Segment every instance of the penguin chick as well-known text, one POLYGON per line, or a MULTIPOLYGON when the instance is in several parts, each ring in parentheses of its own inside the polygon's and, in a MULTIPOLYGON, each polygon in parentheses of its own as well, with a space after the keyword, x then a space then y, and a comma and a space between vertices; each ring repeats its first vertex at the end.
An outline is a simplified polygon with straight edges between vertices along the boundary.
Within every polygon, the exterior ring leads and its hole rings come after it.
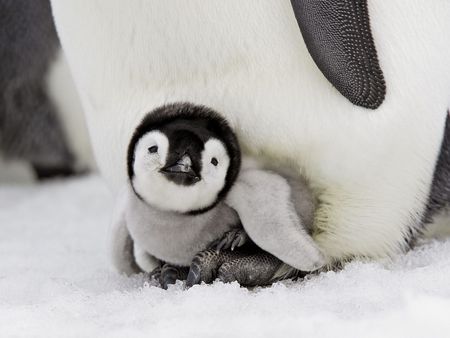
MULTIPOLYGON (((163 287, 168 281, 173 282, 173 277, 183 277, 182 270, 174 267, 189 267, 194 256, 229 231, 241 227, 238 213, 224 203, 224 198, 234 183, 239 172, 241 160, 239 144, 234 133, 226 121, 213 111, 203 107, 182 103, 165 106, 155 110, 144 119, 136 130, 130 142, 128 152, 128 173, 130 186, 126 193, 123 217, 123 231, 117 232, 130 237, 127 241, 123 236, 122 247, 117 249, 115 254, 128 250, 126 261, 136 253, 136 261, 147 271, 159 266, 158 262, 164 262, 171 266, 163 266, 160 271, 163 287), (131 246, 135 252, 130 254, 131 246)), ((127 272, 138 271, 137 264, 133 263, 122 269, 127 272)), ((235 245, 242 245, 245 241, 245 236, 239 236, 235 245)), ((222 243, 222 248, 231 247, 231 243, 222 243)))
MULTIPOLYGON (((185 279, 192 261, 196 254, 210 248, 211 243, 216 243, 218 249, 239 247, 246 243, 248 238, 241 224, 241 212, 262 248, 274 249, 273 253, 283 256, 284 252, 277 251, 277 247, 266 241, 273 241, 273 230, 265 234, 258 234, 258 224, 262 225, 261 229, 272 225, 294 229, 294 233, 285 234, 289 239, 280 239, 284 247, 289 248, 288 261, 295 252, 302 263, 306 257, 308 267, 317 265, 321 258, 316 247, 308 251, 313 244, 312 240, 308 241, 302 237, 309 237, 295 210, 285 210, 292 205, 290 188, 280 176, 260 170, 248 171, 241 181, 246 197, 240 202, 235 198, 227 202, 226 197, 238 177, 241 163, 240 149, 236 136, 225 120, 210 109, 185 103, 179 103, 158 108, 147 116, 137 128, 130 142, 128 153, 128 168, 129 184, 115 228, 113 253, 116 266, 119 270, 129 273, 138 272, 141 268, 149 272, 153 270, 164 288, 178 279, 185 279), (259 206, 246 200, 259 201, 259 206), (244 181, 249 172, 252 179, 244 181), (235 211, 246 205, 246 210, 235 211), (254 220, 249 219, 249 213, 253 214, 254 220), (293 245, 299 246, 302 250, 294 249, 293 245)), ((262 264, 256 264, 253 272, 258 273, 263 270, 278 271, 282 261, 275 259, 260 259, 268 254, 255 246, 251 253, 262 264)), ((195 284, 202 280, 202 273, 192 265, 187 285, 195 284)), ((249 251, 234 254, 233 261, 239 256, 248 260, 249 251)), ((243 265, 233 262, 233 266, 237 269, 243 265)), ((217 269, 203 264, 202 268, 217 269)))

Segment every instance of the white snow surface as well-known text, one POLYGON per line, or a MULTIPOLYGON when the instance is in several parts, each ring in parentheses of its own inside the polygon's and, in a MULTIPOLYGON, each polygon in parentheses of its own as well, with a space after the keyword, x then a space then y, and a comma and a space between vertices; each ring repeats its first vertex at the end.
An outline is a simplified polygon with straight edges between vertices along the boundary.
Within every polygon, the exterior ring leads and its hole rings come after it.
POLYGON ((112 197, 101 179, 95 176, 59 181, 33 186, 18 185, 0 186, 0 337, 20 336, 43 337, 279 337, 450 337, 450 239, 430 240, 392 262, 354 262, 346 265, 342 271, 324 273, 298 282, 284 281, 267 288, 246 289, 234 284, 199 285, 185 291, 181 282, 166 291, 148 284, 142 275, 129 278, 119 275, 111 268, 107 255, 108 226, 113 204, 112 197))

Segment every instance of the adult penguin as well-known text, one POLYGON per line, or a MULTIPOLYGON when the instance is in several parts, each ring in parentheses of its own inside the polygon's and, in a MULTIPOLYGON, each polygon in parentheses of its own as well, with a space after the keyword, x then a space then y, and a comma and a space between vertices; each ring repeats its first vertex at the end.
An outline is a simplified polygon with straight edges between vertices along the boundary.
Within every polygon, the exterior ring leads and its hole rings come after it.
POLYGON ((60 47, 54 24, 49 0, 0 0, 0 181, 25 180, 31 177, 32 172, 39 179, 71 175, 84 172, 94 166, 82 111, 70 74, 60 47))
POLYGON ((330 261, 340 261, 357 256, 377 258, 391 256, 406 249, 427 218, 446 202, 445 177, 450 169, 446 164, 446 147, 437 167, 445 126, 450 100, 450 1, 396 0, 301 0, 153 1, 53 0, 52 4, 59 34, 84 104, 95 153, 101 170, 112 186, 118 187, 126 181, 126 148, 133 132, 145 114, 164 103, 187 101, 208 106, 222 113, 236 130, 245 151, 283 167, 289 165, 309 180, 320 202, 315 218, 315 239, 330 261))

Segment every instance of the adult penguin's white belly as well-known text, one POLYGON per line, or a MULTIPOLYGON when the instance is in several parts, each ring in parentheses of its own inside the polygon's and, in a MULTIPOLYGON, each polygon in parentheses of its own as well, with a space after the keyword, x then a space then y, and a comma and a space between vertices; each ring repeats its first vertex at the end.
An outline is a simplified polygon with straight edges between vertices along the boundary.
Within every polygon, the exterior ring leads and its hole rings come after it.
POLYGON ((450 100, 450 76, 448 66, 450 58, 450 2, 433 0, 369 0, 372 28, 387 86, 386 100, 376 111, 369 110, 352 105, 327 81, 312 60, 305 46, 289 1, 255 0, 189 1, 52 0, 58 30, 84 104, 93 145, 100 169, 113 187, 118 187, 126 181, 126 149, 133 130, 148 111, 167 102, 188 101, 209 106, 223 113, 236 128, 246 150, 283 165, 290 163, 307 176, 319 195, 321 204, 317 213, 315 238, 330 258, 341 259, 357 255, 380 257, 393 254, 403 249, 412 227, 419 223, 428 195, 450 100))

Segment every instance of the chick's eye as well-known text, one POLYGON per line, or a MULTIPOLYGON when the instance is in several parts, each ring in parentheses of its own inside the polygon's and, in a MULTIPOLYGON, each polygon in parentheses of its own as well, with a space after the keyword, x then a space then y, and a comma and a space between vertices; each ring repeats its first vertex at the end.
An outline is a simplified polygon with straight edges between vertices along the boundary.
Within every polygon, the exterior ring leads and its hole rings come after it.
POLYGON ((217 166, 218 165, 218 161, 214 156, 211 160, 211 164, 214 164, 212 165, 217 166))
POLYGON ((157 146, 153 146, 149 148, 148 149, 149 153, 156 153, 158 151, 158 147, 157 146))

